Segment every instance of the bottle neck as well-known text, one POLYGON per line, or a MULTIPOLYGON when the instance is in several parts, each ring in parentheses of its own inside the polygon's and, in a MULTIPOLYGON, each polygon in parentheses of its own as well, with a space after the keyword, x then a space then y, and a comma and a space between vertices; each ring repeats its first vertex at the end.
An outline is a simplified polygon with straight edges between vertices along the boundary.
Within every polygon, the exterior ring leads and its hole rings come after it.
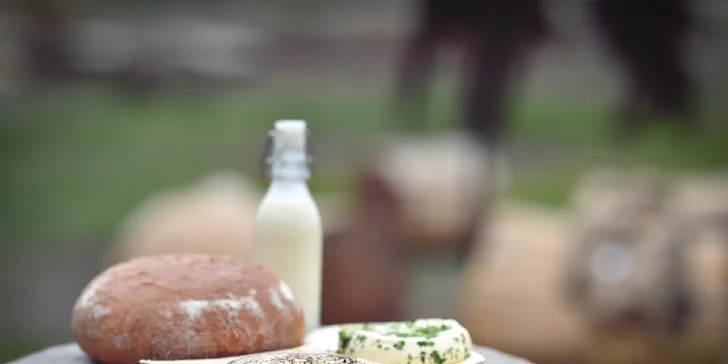
POLYGON ((273 161, 271 169, 271 181, 289 181, 293 182, 298 181, 304 182, 310 180, 310 172, 308 164, 308 157, 304 148, 280 148, 275 151, 273 157, 273 161))

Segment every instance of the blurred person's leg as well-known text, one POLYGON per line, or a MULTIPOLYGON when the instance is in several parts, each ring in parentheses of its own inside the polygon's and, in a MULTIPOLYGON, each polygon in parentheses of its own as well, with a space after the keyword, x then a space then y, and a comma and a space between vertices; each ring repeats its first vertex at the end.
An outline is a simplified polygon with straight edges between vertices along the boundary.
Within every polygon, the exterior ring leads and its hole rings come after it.
POLYGON ((661 116, 680 120, 682 125, 688 125, 695 117, 695 94, 693 81, 688 68, 685 53, 690 21, 686 2, 679 0, 653 1, 649 0, 634 3, 621 0, 597 0, 589 3, 590 14, 598 32, 606 46, 620 66, 625 79, 623 95, 616 121, 616 134, 619 139, 631 138, 643 131, 652 117, 661 116))
POLYGON ((649 107, 651 84, 647 73, 651 72, 649 62, 645 63, 646 56, 651 51, 642 47, 646 39, 653 38, 647 34, 653 31, 649 14, 640 14, 646 7, 627 3, 622 0, 597 0, 588 2, 588 9, 591 20, 605 48, 619 67, 623 77, 622 95, 619 103, 614 126, 615 137, 620 141, 634 137, 643 130, 649 118, 649 107))
POLYGON ((504 128, 506 103, 508 98, 509 82, 514 74, 518 60, 518 46, 506 35, 500 35, 495 28, 491 34, 484 34, 476 40, 471 52, 467 52, 471 58, 469 69, 464 76, 464 128, 473 135, 490 151, 497 148, 504 128))
POLYGON ((466 70, 464 74, 463 121, 463 128, 477 139, 486 154, 485 159, 488 164, 486 175, 483 204, 477 205, 473 217, 458 249, 458 257, 461 261, 468 256, 478 236, 490 219, 489 215, 497 196, 497 161, 500 157, 503 140, 507 131, 509 101, 527 69, 529 55, 550 33, 550 27, 541 0, 530 0, 517 3, 502 4, 499 9, 507 9, 499 19, 484 15, 483 24, 473 23, 473 28, 477 30, 469 34, 467 54, 466 70))
POLYGON ((428 96, 428 88, 431 82, 439 38, 426 29, 422 29, 409 41, 402 60, 397 88, 397 123, 404 126, 406 130, 411 131, 417 130, 419 126, 424 123, 426 103, 428 96))
POLYGON ((414 28, 405 43, 399 66, 397 70, 397 79, 395 101, 397 123, 409 131, 417 130, 424 123, 429 95, 429 88, 431 84, 438 52, 442 44, 455 32, 454 28, 459 26, 462 21, 464 11, 468 11, 466 1, 458 0, 416 0, 414 28))
MULTIPOLYGON (((646 1, 631 13, 641 15, 643 22, 633 19, 631 23, 639 25, 623 24, 622 28, 629 29, 631 33, 639 33, 639 35, 625 34, 623 41, 629 49, 627 55, 629 63, 634 65, 630 79, 638 79, 648 96, 649 116, 665 122, 673 121, 685 132, 693 130, 697 119, 695 86, 687 57, 688 36, 691 28, 691 21, 687 3, 681 0, 646 1)), ((630 9, 621 9, 624 13, 630 9)))
POLYGON ((551 34, 551 27, 544 10, 542 0, 524 0, 520 1, 493 1, 493 7, 475 7, 474 11, 482 12, 483 16, 470 19, 472 30, 467 34, 466 48, 466 65, 463 83, 464 87, 463 108, 464 128, 471 133, 489 149, 499 148, 503 135, 506 131, 508 101, 528 67, 529 55, 551 34))
POLYGON ((623 51, 621 56, 624 68, 623 79, 624 84, 621 97, 617 108, 614 134, 618 141, 627 141, 633 139, 645 131, 654 115, 654 77, 656 64, 650 60, 650 49, 640 49, 642 41, 624 39, 623 51))
POLYGON ((472 218, 458 246, 457 257, 460 262, 467 259, 481 233, 487 226, 493 204, 495 189, 493 185, 497 179, 494 175, 496 169, 493 165, 500 147, 505 120, 504 120, 510 79, 517 67, 517 46, 509 36, 501 33, 495 27, 490 31, 483 31, 468 42, 466 69, 463 75, 463 95, 462 99, 463 121, 462 128, 477 140, 485 154, 488 167, 483 184, 484 199, 482 204, 474 204, 475 211, 471 213, 472 218))
POLYGON ((689 38, 694 25, 694 20, 690 6, 685 0, 672 0, 662 3, 660 9, 663 13, 658 26, 661 37, 655 40, 655 46, 658 50, 655 61, 657 70, 655 77, 653 103, 656 110, 661 116, 676 123, 682 134, 695 132, 698 126, 697 93, 696 82, 692 73, 689 58, 689 38))
POLYGON ((616 112, 614 133, 616 141, 623 141, 628 140, 637 135, 644 130, 651 116, 650 109, 650 96, 649 87, 643 79, 633 74, 632 76, 626 76, 624 81, 626 85, 623 92, 616 112))

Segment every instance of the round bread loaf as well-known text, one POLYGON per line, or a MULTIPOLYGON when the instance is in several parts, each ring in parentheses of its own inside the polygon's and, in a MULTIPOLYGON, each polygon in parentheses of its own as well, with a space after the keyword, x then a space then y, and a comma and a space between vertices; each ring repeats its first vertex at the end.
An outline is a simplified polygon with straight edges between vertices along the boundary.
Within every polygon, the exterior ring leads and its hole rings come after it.
POLYGON ((303 314, 287 285, 257 264, 229 257, 216 257, 194 254, 143 256, 112 266, 89 283, 76 302, 73 314, 73 331, 79 346, 92 358, 106 364, 135 363, 142 359, 165 360, 192 359, 224 357, 294 347, 302 344, 305 336, 303 314))

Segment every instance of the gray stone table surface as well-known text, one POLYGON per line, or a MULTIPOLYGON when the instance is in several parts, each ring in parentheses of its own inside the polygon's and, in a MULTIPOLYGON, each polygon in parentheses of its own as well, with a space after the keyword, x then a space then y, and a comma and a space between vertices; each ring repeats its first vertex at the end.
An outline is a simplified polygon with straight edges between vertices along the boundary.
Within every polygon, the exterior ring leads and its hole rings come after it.
MULTIPOLYGON (((12 361, 6 364, 94 364, 75 343, 68 343, 70 344, 57 345, 12 361)), ((481 353, 485 358, 484 364, 527 364, 532 362, 527 360, 502 353, 486 347, 478 346, 474 346, 474 349, 481 353)))

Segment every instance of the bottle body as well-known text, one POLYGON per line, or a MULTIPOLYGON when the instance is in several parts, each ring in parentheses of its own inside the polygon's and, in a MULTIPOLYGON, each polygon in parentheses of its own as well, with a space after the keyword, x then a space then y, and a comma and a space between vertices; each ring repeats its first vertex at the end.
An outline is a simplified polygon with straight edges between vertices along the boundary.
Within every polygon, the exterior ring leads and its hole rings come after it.
POLYGON ((303 309, 307 331, 317 328, 320 324, 323 247, 323 234, 320 213, 304 179, 278 180, 274 178, 260 204, 256 218, 253 247, 253 259, 289 285, 296 299, 303 309))

